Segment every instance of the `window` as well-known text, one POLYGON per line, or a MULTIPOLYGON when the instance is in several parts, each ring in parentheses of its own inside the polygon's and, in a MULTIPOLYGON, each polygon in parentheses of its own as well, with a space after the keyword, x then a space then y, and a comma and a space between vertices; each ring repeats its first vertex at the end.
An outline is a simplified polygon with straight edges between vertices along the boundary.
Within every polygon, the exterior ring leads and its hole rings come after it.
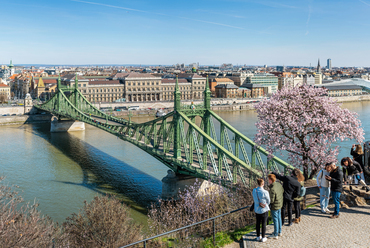
POLYGON ((83 87, 86 87, 86 84, 83 84, 83 87))

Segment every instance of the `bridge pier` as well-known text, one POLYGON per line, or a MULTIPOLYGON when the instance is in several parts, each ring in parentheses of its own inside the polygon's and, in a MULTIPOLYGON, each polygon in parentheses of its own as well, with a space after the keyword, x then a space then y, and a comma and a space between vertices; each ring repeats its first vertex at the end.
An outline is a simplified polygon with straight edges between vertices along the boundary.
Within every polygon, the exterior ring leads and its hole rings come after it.
POLYGON ((72 120, 59 120, 57 117, 53 116, 52 119, 51 123, 51 127, 50 132, 66 132, 77 131, 81 131, 85 130, 85 124, 86 123, 72 120))
POLYGON ((196 181, 200 182, 200 187, 197 193, 199 195, 206 195, 212 192, 218 192, 221 186, 208 181, 191 176, 179 174, 177 174, 171 170, 167 170, 167 176, 162 179, 162 192, 161 199, 166 200, 177 199, 179 192, 183 191, 188 186, 194 185, 196 181))

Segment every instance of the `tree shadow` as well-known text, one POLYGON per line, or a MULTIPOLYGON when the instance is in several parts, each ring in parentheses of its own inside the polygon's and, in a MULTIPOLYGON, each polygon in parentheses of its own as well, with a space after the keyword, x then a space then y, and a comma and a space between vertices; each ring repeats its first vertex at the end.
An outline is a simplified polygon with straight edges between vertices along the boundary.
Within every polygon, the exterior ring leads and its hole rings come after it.
MULTIPOLYGON (((146 214, 147 209, 151 203, 157 200, 162 188, 162 182, 150 175, 119 160, 87 143, 75 136, 68 133, 49 133, 49 124, 38 124, 37 126, 42 128, 33 128, 33 134, 43 138, 60 151, 67 156, 81 167, 83 175, 81 183, 77 183, 65 181, 56 181, 56 182, 86 187, 101 194, 113 193, 112 194, 118 193, 120 199, 131 207, 142 213, 146 214)), ((116 137, 112 136, 112 139, 116 137)))

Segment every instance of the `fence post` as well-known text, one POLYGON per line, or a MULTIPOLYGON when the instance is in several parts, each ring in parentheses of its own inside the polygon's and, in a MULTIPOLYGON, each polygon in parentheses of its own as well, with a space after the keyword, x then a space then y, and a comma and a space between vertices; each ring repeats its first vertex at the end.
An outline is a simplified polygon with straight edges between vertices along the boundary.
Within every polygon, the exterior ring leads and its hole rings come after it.
POLYGON ((216 228, 215 223, 215 219, 213 219, 213 244, 215 247, 215 239, 216 237, 215 238, 216 234, 215 230, 216 228))
POLYGON ((144 243, 144 248, 146 248, 146 241, 144 239, 143 245, 144 243))

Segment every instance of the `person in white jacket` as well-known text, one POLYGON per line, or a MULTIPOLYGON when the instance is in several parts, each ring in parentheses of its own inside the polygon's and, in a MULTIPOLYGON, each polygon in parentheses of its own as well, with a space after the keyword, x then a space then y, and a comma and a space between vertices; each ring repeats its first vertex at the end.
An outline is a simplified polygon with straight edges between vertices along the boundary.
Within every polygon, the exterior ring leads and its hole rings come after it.
POLYGON ((330 192, 330 182, 324 177, 327 175, 331 174, 327 171, 327 167, 323 168, 325 169, 320 170, 317 176, 316 181, 317 179, 317 184, 320 190, 320 202, 321 212, 324 213, 330 213, 328 207, 330 192))

